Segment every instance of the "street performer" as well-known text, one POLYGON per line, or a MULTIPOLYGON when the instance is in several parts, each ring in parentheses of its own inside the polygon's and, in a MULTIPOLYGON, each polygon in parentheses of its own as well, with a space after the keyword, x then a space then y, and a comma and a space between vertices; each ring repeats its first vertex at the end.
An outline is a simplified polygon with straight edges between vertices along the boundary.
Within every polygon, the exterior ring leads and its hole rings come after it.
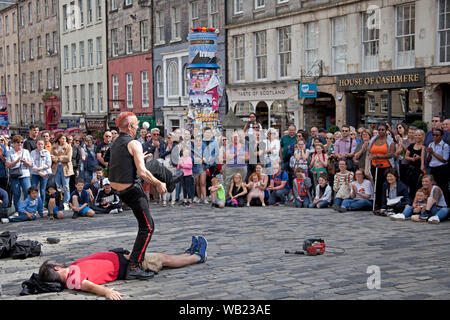
POLYGON ((111 147, 109 169, 109 178, 111 186, 117 191, 120 199, 128 205, 132 210, 138 222, 138 232, 130 257, 130 262, 124 279, 148 279, 153 277, 154 273, 143 270, 140 264, 144 259, 146 249, 151 239, 152 234, 154 230, 154 223, 150 213, 148 200, 143 190, 139 177, 155 186, 158 192, 162 194, 166 192, 166 184, 155 178, 145 165, 142 146, 139 141, 134 139, 136 135, 139 125, 139 121, 134 113, 130 112, 121 112, 116 119, 116 124, 120 132, 119 136, 114 142, 111 147))

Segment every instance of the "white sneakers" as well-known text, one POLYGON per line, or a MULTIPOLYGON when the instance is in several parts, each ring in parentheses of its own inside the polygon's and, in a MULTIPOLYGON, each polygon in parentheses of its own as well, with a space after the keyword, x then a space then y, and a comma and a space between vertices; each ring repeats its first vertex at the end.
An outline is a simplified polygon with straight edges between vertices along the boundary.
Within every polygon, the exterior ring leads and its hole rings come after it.
MULTIPOLYGON (((390 219, 394 221, 403 221, 406 219, 404 215, 405 214, 400 213, 399 214, 395 214, 390 216, 390 219)), ((431 217, 430 217, 427 222, 431 224, 439 224, 440 222, 439 216, 435 215, 431 217)))
POLYGON ((4 224, 9 223, 9 219, 7 218, 2 218, 1 220, 1 224, 2 223, 4 224))
POLYGON ((390 218, 391 220, 396 221, 401 221, 405 220, 405 217, 403 213, 399 213, 397 214, 391 215, 390 218))
POLYGON ((439 224, 440 222, 440 220, 438 216, 436 215, 433 216, 428 219, 428 223, 433 224, 439 224))

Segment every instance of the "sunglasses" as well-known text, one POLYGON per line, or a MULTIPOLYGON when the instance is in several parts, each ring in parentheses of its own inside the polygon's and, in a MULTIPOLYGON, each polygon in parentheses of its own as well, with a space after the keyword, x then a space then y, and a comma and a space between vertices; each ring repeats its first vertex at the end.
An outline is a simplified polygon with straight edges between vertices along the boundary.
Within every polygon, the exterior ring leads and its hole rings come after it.
POLYGON ((441 122, 438 120, 432 120, 432 122, 441 122))
POLYGON ((438 134, 432 134, 433 137, 439 137, 442 135, 438 134))

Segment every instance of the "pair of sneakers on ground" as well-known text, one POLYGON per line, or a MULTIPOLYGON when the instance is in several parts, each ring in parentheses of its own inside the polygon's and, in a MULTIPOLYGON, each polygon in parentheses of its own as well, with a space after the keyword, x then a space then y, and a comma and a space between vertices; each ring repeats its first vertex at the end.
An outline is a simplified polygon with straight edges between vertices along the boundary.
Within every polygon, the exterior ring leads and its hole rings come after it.
MULTIPOLYGON (((411 216, 411 220, 417 222, 427 222, 431 224, 439 224, 440 220, 438 216, 436 215, 430 216, 430 214, 425 211, 426 212, 423 212, 419 215, 414 214, 416 215, 411 216)), ((403 213, 398 213, 390 216, 390 219, 394 221, 403 221, 407 219, 403 213)))

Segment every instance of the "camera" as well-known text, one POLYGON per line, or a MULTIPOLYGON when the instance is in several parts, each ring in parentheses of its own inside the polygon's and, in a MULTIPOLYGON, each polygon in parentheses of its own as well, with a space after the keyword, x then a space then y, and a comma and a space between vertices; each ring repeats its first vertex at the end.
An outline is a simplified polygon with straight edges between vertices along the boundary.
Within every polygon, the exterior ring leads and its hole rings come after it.
POLYGON ((45 157, 45 150, 41 150, 40 153, 40 157, 45 157))

